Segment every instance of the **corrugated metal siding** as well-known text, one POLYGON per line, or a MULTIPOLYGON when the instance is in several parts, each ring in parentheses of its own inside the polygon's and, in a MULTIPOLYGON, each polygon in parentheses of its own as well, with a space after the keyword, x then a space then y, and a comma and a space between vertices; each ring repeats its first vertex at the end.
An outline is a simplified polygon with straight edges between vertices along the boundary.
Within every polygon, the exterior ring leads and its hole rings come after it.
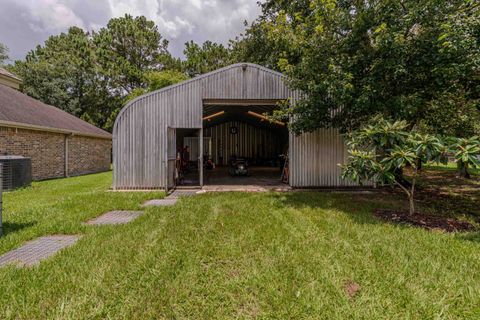
POLYGON ((244 72, 241 66, 238 66, 202 79, 203 91, 203 99, 288 99, 291 95, 291 91, 285 85, 281 75, 273 71, 266 70, 265 68, 252 67, 252 65, 248 65, 244 72))
POLYGON ((355 186, 356 184, 341 178, 341 169, 338 164, 344 164, 348 156, 346 146, 342 137, 336 129, 321 129, 314 132, 300 135, 301 136, 290 135, 290 184, 294 187, 346 187, 355 186))
POLYGON ((212 147, 212 153, 213 161, 218 164, 226 164, 229 159, 232 155, 249 158, 257 157, 262 158, 272 158, 277 156, 282 153, 281 139, 278 139, 276 132, 262 128, 257 127, 243 122, 235 121, 231 121, 204 129, 204 137, 211 137, 212 147), (235 126, 238 130, 238 134, 230 134, 230 128, 235 126), (223 158, 223 163, 220 163, 220 157, 223 158))
POLYGON ((243 73, 241 67, 234 68, 228 69, 223 72, 212 74, 211 76, 204 78, 201 82, 203 89, 203 99, 243 99, 243 73))
POLYGON ((124 189, 147 188, 160 188, 166 178, 164 153, 166 149, 166 132, 156 125, 156 119, 165 117, 165 107, 153 96, 148 96, 143 99, 137 101, 134 108, 130 108, 124 112, 117 125, 121 130, 117 130, 114 135, 114 187, 124 189))
POLYGON ((198 81, 193 81, 175 87, 168 91, 167 98, 169 109, 169 120, 168 125, 175 128, 202 128, 202 116, 203 112, 202 107, 203 107, 202 98, 202 84, 198 81))
MULTIPOLYGON (((290 91, 284 83, 282 75, 274 71, 252 64, 236 64, 198 77, 173 86, 144 95, 130 102, 118 115, 113 132, 113 155, 114 175, 113 188, 118 189, 164 188, 168 185, 167 178, 168 157, 167 146, 167 128, 202 128, 203 99, 284 99, 291 98, 294 103, 298 97, 298 93, 290 91)), ((344 186, 349 184, 339 179, 340 172, 337 163, 345 159, 345 147, 337 132, 323 130, 318 133, 294 137, 290 134, 290 166, 291 184, 298 187, 319 186, 344 186)), ((250 139, 263 139, 252 132, 250 139)), ((229 155, 224 154, 227 160, 229 155)))
MULTIPOLYGON (((183 140, 183 146, 189 146, 190 152, 190 160, 192 161, 196 160, 200 158, 200 146, 199 137, 184 137, 183 140)), ((209 152, 211 148, 211 139, 207 137, 204 137, 203 140, 203 155, 209 155, 209 152)))

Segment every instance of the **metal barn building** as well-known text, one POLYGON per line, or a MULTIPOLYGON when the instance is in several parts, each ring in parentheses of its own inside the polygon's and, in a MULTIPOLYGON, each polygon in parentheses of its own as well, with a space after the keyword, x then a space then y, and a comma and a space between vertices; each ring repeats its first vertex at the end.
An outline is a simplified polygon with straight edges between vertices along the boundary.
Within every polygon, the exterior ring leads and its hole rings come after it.
POLYGON ((330 188, 352 186, 351 182, 341 179, 341 170, 337 164, 345 162, 347 156, 346 147, 340 134, 334 129, 323 129, 297 136, 289 132, 285 123, 268 121, 263 114, 273 112, 279 101, 289 99, 293 104, 299 97, 298 92, 292 91, 286 86, 282 74, 255 64, 240 63, 229 66, 141 96, 128 103, 117 116, 113 132, 113 188, 117 190, 130 189, 173 189, 177 183, 198 186, 236 182, 243 183, 242 177, 228 180, 228 167, 232 157, 248 159, 252 178, 256 175, 262 178, 247 181, 261 184, 271 180, 279 182, 281 169, 284 164, 279 154, 288 154, 288 183, 295 188, 322 187, 330 188), (178 177, 178 158, 186 149, 188 154, 184 157, 194 165, 187 167, 185 177, 178 177), (216 164, 208 170, 204 164, 207 159, 216 164))

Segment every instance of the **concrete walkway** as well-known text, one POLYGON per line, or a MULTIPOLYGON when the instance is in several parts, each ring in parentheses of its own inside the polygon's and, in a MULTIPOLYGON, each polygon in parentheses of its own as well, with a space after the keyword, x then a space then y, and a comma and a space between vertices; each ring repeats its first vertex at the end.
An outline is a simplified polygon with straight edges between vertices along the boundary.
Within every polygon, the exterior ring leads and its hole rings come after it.
POLYGON ((142 206, 144 207, 155 206, 159 207, 168 206, 172 206, 176 204, 178 200, 182 197, 189 197, 197 195, 197 194, 203 192, 199 189, 175 189, 172 193, 168 194, 164 199, 155 199, 146 201, 142 206))
POLYGON ((135 219, 143 213, 142 211, 110 211, 99 216, 86 222, 86 224, 93 225, 106 225, 125 224, 135 219))
POLYGON ((175 205, 178 199, 174 198, 170 199, 167 198, 163 199, 155 199, 146 201, 142 206, 144 207, 157 206, 155 207, 170 206, 175 205))
POLYGON ((282 192, 290 191, 293 189, 289 185, 285 184, 279 184, 275 185, 269 185, 265 186, 259 185, 206 185, 201 188, 202 192, 267 192, 271 191, 282 192))
POLYGON ((34 240, 27 242, 17 249, 8 252, 0 256, 0 267, 9 264, 14 264, 19 267, 28 266, 33 266, 38 264, 43 260, 53 255, 62 249, 71 246, 82 237, 79 235, 52 235, 38 238, 34 240))

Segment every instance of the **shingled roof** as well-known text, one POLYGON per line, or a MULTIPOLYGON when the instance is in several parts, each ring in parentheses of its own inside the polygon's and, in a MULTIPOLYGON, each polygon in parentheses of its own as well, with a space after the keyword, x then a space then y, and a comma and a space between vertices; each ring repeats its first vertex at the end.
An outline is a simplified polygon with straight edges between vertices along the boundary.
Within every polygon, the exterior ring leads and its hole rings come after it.
POLYGON ((3 68, 0 68, 0 74, 16 80, 21 81, 21 79, 12 73, 3 68))
POLYGON ((65 133, 70 134, 96 137, 100 138, 111 139, 111 134, 84 121, 68 113, 53 106, 45 104, 38 100, 32 98, 14 89, 4 85, 0 85, 0 126, 7 126, 65 133))

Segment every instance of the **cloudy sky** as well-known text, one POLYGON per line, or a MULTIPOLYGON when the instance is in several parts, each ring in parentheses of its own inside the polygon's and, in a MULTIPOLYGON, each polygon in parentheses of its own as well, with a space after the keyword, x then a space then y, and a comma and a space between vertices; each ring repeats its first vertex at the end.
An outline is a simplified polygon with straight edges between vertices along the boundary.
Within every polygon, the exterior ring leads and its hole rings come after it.
POLYGON ((185 42, 189 40, 200 42, 207 40, 224 43, 244 30, 243 22, 246 20, 250 22, 258 16, 260 11, 256 0, 0 0, 0 42, 9 46, 11 59, 20 59, 25 57, 26 53, 37 45, 42 43, 51 35, 66 31, 70 26, 75 25, 87 30, 97 30, 106 24, 110 18, 122 16, 126 13, 133 15, 143 15, 156 22, 162 35, 170 41, 170 51, 177 56, 181 56, 185 42))

